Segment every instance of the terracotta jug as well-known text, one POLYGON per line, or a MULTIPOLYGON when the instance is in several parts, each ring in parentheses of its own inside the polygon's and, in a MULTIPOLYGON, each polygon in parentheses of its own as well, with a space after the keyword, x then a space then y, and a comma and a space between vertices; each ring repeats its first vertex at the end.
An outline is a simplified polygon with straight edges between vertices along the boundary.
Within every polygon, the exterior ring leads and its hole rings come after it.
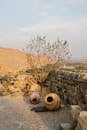
POLYGON ((45 105, 48 110, 55 110, 59 108, 60 106, 60 98, 57 94, 53 93, 49 93, 51 94, 46 95, 45 100, 45 105))
POLYGON ((41 98, 40 99, 40 94, 36 92, 32 92, 29 96, 30 102, 35 105, 36 104, 38 104, 39 103, 41 98))

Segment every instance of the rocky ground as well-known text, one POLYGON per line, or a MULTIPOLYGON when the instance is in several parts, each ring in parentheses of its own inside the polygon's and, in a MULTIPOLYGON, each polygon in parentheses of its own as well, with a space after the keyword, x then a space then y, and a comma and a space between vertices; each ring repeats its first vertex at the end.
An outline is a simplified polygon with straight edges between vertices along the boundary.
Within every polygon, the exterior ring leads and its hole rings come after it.
POLYGON ((0 97, 0 130, 59 130, 59 127, 60 123, 70 123, 71 121, 70 113, 68 109, 69 108, 61 108, 59 111, 49 112, 36 113, 36 112, 29 110, 35 105, 31 105, 28 99, 27 100, 22 97, 18 98, 13 97, 13 98, 9 96, 3 96, 5 97, 0 97))
MULTIPOLYGON (((54 70, 50 72, 44 81, 39 82, 37 81, 40 81, 40 76, 42 76, 41 71, 37 73, 36 73, 31 70, 26 71, 24 70, 17 72, 13 73, 1 74, 0 77, 0 129, 3 130, 45 130, 43 129, 50 130, 64 130, 66 129, 71 130, 71 127, 76 127, 76 130, 87 130, 87 79, 87 66, 86 64, 84 68, 82 65, 70 66, 67 65, 54 70), (44 98, 44 97, 47 93, 52 92, 56 93, 60 96, 62 103, 61 108, 57 111, 43 112, 37 113, 33 111, 29 110, 34 107, 29 101, 29 93, 32 92, 39 92, 42 97, 44 98), (80 106, 82 110, 79 109, 80 106), (74 106, 77 105, 79 106, 74 106), (73 106, 72 108, 70 107, 73 106)), ((42 104, 38 104, 41 105, 39 106, 44 105, 42 101, 42 104)))

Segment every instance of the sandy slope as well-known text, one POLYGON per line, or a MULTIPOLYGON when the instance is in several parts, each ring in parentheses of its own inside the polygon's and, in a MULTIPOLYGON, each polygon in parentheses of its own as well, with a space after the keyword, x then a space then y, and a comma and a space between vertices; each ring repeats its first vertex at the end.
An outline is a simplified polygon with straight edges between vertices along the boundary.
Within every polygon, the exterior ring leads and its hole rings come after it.
POLYGON ((38 66, 41 64, 41 65, 45 65, 51 63, 52 63, 51 59, 46 56, 47 55, 40 56, 40 62, 38 61, 38 57, 29 55, 30 58, 29 59, 27 64, 27 57, 25 53, 16 49, 6 48, 4 48, 0 47, 0 73, 4 73, 9 72, 16 71, 20 69, 20 70, 26 66, 28 65, 30 68, 31 64, 31 63, 35 66, 39 65, 38 66), (32 57, 32 61, 31 59, 32 57))
POLYGON ((26 55, 22 52, 18 50, 14 49, 6 48, 0 48, 0 72, 4 72, 2 73, 6 72, 13 71, 19 70, 18 69, 23 67, 27 65, 26 55))

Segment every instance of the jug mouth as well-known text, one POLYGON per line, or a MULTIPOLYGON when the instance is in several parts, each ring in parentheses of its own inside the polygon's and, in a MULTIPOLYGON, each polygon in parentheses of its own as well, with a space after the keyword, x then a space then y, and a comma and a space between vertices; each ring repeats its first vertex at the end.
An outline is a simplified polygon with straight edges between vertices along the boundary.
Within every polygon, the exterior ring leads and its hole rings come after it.
POLYGON ((48 102, 52 102, 53 100, 53 99, 50 95, 47 99, 48 102))
POLYGON ((46 98, 46 102, 49 104, 51 104, 53 101, 53 97, 51 96, 49 96, 46 98))
POLYGON ((37 99, 35 98, 34 97, 32 101, 35 103, 37 102, 37 99))

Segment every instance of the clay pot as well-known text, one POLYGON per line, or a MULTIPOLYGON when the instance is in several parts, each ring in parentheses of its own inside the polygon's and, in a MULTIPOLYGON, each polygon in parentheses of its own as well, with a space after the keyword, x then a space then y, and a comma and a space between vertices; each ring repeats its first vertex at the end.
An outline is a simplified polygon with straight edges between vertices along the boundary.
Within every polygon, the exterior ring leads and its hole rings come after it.
POLYGON ((45 105, 48 110, 55 110, 59 108, 60 106, 60 98, 57 94, 53 93, 49 93, 51 94, 46 95, 45 100, 45 105))
POLYGON ((29 94, 30 102, 35 105, 36 104, 38 104, 39 103, 41 98, 39 93, 35 92, 33 92, 29 94))

